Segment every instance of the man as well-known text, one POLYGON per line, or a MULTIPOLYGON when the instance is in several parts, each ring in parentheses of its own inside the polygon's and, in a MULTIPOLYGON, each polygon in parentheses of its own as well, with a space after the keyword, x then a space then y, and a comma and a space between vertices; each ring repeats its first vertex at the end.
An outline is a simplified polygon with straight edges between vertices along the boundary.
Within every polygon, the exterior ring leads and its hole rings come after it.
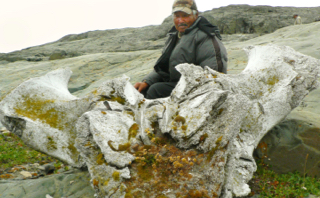
POLYGON ((296 13, 293 17, 295 20, 294 25, 301 25, 302 24, 301 17, 297 14, 296 13))
POLYGON ((147 99, 161 98, 170 96, 171 93, 180 79, 181 75, 174 67, 182 63, 188 63, 201 66, 201 67, 208 66, 213 69, 226 74, 227 68, 227 52, 221 41, 220 33, 217 27, 212 25, 203 17, 198 15, 197 7, 194 0, 175 0, 172 9, 174 26, 168 33, 169 37, 166 43, 161 56, 157 61, 152 72, 145 77, 142 82, 138 82, 134 86, 138 91, 144 94, 147 99))

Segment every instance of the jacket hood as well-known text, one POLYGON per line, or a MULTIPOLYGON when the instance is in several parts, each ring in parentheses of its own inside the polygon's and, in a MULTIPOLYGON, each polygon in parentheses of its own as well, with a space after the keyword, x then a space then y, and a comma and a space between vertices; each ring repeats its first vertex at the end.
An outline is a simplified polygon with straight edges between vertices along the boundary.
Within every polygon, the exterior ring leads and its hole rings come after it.
MULTIPOLYGON (((222 40, 222 38, 220 34, 220 32, 217 26, 211 24, 205 17, 201 16, 199 16, 197 20, 187 29, 185 30, 185 34, 187 34, 191 31, 196 27, 197 27, 202 31, 204 32, 211 37, 215 35, 217 37, 221 40, 222 40)), ((177 33, 177 30, 174 25, 169 32, 169 34, 173 34, 177 33)))

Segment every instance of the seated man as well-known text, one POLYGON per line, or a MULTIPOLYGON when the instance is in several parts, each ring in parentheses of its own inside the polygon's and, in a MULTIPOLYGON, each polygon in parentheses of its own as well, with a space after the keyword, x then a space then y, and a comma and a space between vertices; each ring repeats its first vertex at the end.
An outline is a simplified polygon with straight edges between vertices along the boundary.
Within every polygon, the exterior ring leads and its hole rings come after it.
POLYGON ((175 0, 173 6, 173 16, 174 26, 168 33, 169 37, 166 43, 161 56, 157 61, 152 72, 145 77, 142 82, 138 82, 134 86, 138 91, 144 94, 147 99, 161 98, 170 96, 171 93, 180 79, 181 75, 174 67, 182 63, 188 63, 201 66, 201 67, 208 66, 213 69, 223 73, 227 73, 227 52, 221 41, 221 37, 218 28, 212 25, 203 16, 198 16, 198 11, 194 0, 175 0))

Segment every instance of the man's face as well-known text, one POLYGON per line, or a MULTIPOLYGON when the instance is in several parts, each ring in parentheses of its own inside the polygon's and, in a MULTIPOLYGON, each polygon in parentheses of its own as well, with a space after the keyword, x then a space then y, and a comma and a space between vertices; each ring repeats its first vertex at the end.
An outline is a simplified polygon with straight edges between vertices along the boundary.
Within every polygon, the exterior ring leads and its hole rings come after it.
POLYGON ((181 33, 185 32, 185 30, 191 26, 196 20, 198 16, 198 14, 194 15, 190 15, 184 12, 180 11, 176 12, 175 11, 173 18, 174 16, 174 20, 175 28, 181 33))

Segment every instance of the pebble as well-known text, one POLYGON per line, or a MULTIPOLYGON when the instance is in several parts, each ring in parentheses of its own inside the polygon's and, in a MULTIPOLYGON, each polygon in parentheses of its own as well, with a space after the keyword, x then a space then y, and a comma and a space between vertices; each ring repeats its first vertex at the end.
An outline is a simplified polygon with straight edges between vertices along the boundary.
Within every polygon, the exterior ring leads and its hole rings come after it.
POLYGON ((32 174, 29 172, 25 171, 21 171, 20 174, 22 175, 26 178, 32 178, 32 174))
POLYGON ((0 130, 0 132, 5 133, 3 134, 9 133, 11 132, 4 127, 1 127, 0 130))

